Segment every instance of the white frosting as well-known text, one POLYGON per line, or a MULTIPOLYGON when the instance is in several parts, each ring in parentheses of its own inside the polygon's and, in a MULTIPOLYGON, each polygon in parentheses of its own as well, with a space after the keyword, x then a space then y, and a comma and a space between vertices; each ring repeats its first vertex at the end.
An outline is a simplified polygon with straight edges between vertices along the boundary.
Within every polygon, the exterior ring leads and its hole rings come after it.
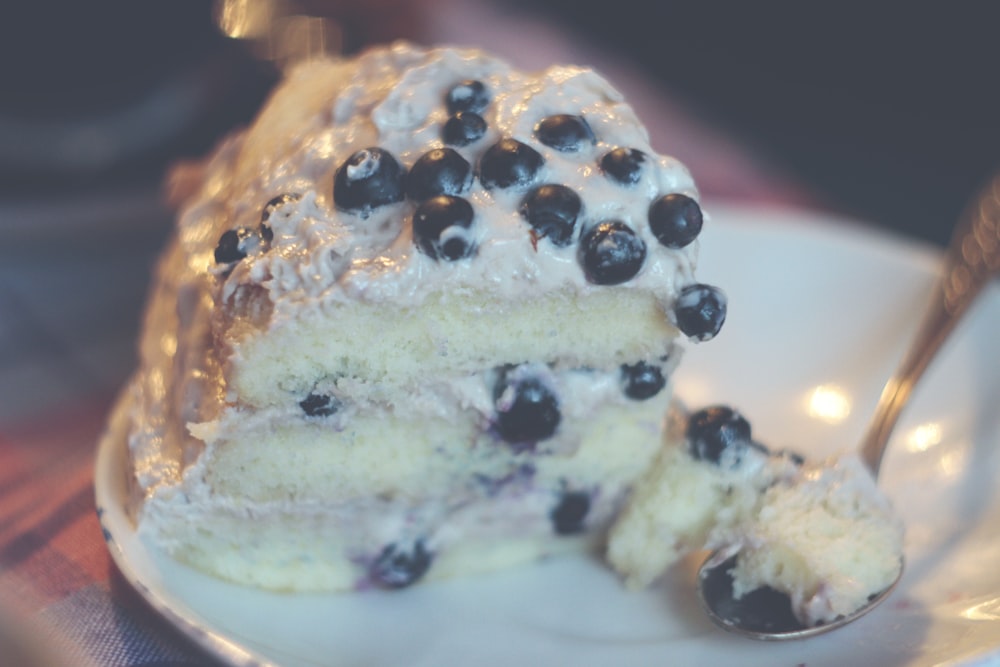
POLYGON ((448 116, 443 99, 450 88, 466 78, 483 80, 493 98, 482 114, 488 126, 486 137, 466 147, 453 147, 475 167, 484 150, 502 137, 512 137, 533 146, 546 159, 535 183, 561 183, 575 190, 584 202, 578 228, 612 218, 625 222, 646 242, 648 255, 642 270, 629 284, 654 291, 669 305, 677 288, 691 282, 697 242, 682 250, 666 249, 653 237, 646 219, 649 204, 659 195, 675 192, 698 196, 688 171, 675 159, 655 155, 645 130, 618 92, 596 73, 583 68, 555 67, 537 74, 522 73, 476 51, 448 49, 423 50, 403 43, 389 48, 373 50, 348 63, 318 62, 302 66, 276 94, 269 108, 282 110, 306 87, 324 89, 331 80, 344 83, 334 95, 297 126, 283 153, 259 156, 260 134, 286 130, 282 124, 266 123, 269 111, 247 137, 234 139, 233 162, 213 162, 202 190, 188 205, 181 222, 193 247, 190 251, 206 271, 211 264, 211 250, 223 231, 240 227, 256 229, 265 202, 282 193, 299 193, 302 198, 279 208, 269 219, 274 235, 270 251, 252 255, 238 264, 226 281, 224 299, 240 284, 257 283, 268 289, 278 319, 346 299, 418 303, 427 293, 489 287, 492 293, 511 299, 562 286, 585 290, 602 288, 586 283, 573 246, 561 249, 544 239, 533 245, 529 227, 517 211, 525 188, 487 190, 477 179, 464 195, 476 214, 469 233, 479 250, 474 258, 453 263, 436 261, 416 250, 409 225, 416 204, 409 200, 376 208, 367 218, 335 209, 332 197, 334 171, 355 151, 375 145, 387 150, 407 168, 429 150, 442 147, 441 129, 448 116), (572 154, 545 146, 532 136, 534 127, 543 117, 559 113, 582 115, 593 129, 597 143, 572 154), (648 155, 639 184, 627 188, 606 177, 596 165, 601 156, 614 147, 638 148, 648 155))

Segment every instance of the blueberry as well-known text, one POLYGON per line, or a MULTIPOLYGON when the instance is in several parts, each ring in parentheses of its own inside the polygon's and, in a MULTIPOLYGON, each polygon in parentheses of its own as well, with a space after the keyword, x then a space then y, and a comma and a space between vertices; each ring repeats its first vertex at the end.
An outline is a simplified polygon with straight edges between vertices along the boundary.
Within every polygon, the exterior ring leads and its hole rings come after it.
POLYGON ((429 569, 433 556, 426 548, 422 540, 418 540, 408 549, 397 544, 390 544, 386 546, 372 564, 370 570, 370 576, 374 582, 387 588, 397 589, 409 586, 419 580, 429 569))
POLYGON ((679 193, 672 193, 660 197, 651 204, 648 211, 648 220, 652 231, 661 244, 669 248, 678 249, 690 244, 700 233, 703 223, 703 216, 700 206, 694 199, 679 193))
POLYGON ((475 251, 475 247, 466 231, 471 225, 474 213, 471 204, 465 199, 447 195, 440 195, 431 198, 421 204, 416 210, 413 217, 413 232, 414 240, 421 251, 433 259, 442 259, 453 261, 472 256, 475 251))
POLYGON ((581 199, 574 190, 563 185, 547 184, 531 190, 521 202, 520 213, 531 225, 538 236, 548 238, 555 246, 564 247, 571 243, 576 222, 582 207, 581 199))
POLYGON ((301 195, 294 193, 284 193, 273 198, 266 203, 262 210, 259 228, 259 233, 261 237, 265 242, 270 243, 273 239, 273 232, 270 226, 267 224, 273 212, 286 204, 297 201, 301 198, 301 195))
POLYGON ((262 224, 268 222, 273 212, 287 204, 300 200, 301 195, 294 193, 285 193, 277 196, 268 201, 263 208, 260 220, 262 224))
POLYGON ((228 230, 222 234, 214 251, 214 256, 216 263, 223 264, 235 263, 246 257, 246 253, 241 247, 241 237, 247 233, 246 228, 241 228, 234 230, 228 230))
POLYGON ((584 234, 579 247, 579 260, 588 281, 595 284, 606 285, 620 284, 633 278, 642 267, 646 254, 646 245, 642 240, 631 228, 621 221, 607 221, 594 226, 584 234))
POLYGON ((307 416, 318 417, 326 417, 334 414, 341 408, 341 402, 335 397, 324 394, 310 393, 306 398, 299 402, 299 406, 307 416))
POLYGON ((479 168, 480 180, 486 188, 498 187, 502 188, 527 186, 535 179, 544 162, 543 157, 532 148, 512 138, 504 138, 487 149, 480 159, 479 168))
POLYGON ((625 364, 620 367, 625 395, 629 398, 636 400, 646 400, 658 394, 667 385, 661 367, 641 361, 635 364, 625 364))
POLYGON ((458 112, 446 121, 442 130, 442 138, 445 144, 456 146, 467 146, 482 138, 486 133, 487 125, 484 119, 479 115, 473 112, 458 112))
POLYGON ((560 114, 544 118, 535 126, 534 133, 540 142, 562 152, 578 152, 588 145, 596 145, 596 139, 592 130, 586 120, 580 116, 565 114, 560 114))
POLYGON ((605 175, 623 185, 634 185, 639 182, 643 164, 646 158, 646 154, 637 149, 623 148, 616 148, 603 155, 599 163, 600 168, 605 175))
POLYGON ((390 153, 379 147, 370 147, 355 152, 336 171, 334 183, 334 202, 338 209, 355 212, 367 218, 373 209, 403 200, 405 171, 398 162, 390 153))
POLYGON ((718 287, 702 284, 691 284, 682 289, 674 305, 673 312, 674 323, 684 335, 699 341, 710 340, 718 334, 726 318, 727 308, 727 297, 718 287))
POLYGON ((760 447, 752 442, 750 423, 735 410, 726 406, 713 406, 698 411, 690 415, 686 432, 686 439, 690 454, 695 458, 729 467, 737 467, 748 449, 760 447))
POLYGON ((438 195, 460 195, 472 184, 472 167, 459 153, 449 148, 441 148, 428 151, 414 163, 406 178, 407 195, 414 200, 422 201, 438 195))
POLYGON ((538 377, 522 372, 515 368, 502 371, 494 389, 494 399, 496 407, 496 428, 501 438, 511 444, 537 442, 552 437, 560 424, 561 418, 558 399, 554 392, 538 377))
POLYGON ((490 95, 484 83, 478 80, 465 80, 451 88, 446 95, 446 106, 450 114, 469 111, 476 113, 483 111, 488 105, 490 101, 490 95))
POLYGON ((214 251, 214 258, 217 264, 233 264, 252 254, 265 251, 270 240, 273 235, 267 227, 262 225, 260 229, 254 230, 245 227, 241 227, 227 231, 222 234, 214 251))
POLYGON ((584 528, 583 523, 590 509, 591 499, 589 493, 576 491, 564 493, 557 505, 550 514, 554 531, 557 535, 570 535, 582 532, 584 528))

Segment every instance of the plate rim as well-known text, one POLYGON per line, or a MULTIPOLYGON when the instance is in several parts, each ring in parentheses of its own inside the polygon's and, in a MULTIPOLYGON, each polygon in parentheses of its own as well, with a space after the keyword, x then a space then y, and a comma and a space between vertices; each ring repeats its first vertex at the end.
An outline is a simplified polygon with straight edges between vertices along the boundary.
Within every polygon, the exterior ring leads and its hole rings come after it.
MULTIPOLYGON (((95 497, 100 524, 113 560, 125 579, 155 611, 211 656, 228 664, 241 667, 276 667, 276 663, 177 612, 170 601, 145 584, 122 547, 123 540, 148 551, 149 547, 142 541, 125 509, 128 495, 126 463, 127 433, 124 429, 132 399, 127 384, 116 400, 106 427, 98 442, 94 472, 95 497)), ((902 237, 835 214, 776 206, 748 206, 714 201, 712 223, 725 227, 743 228, 750 224, 764 224, 774 231, 786 229, 815 238, 835 239, 851 247, 865 247, 872 251, 901 257, 918 269, 936 274, 940 265, 941 249, 927 242, 902 237), (734 217, 740 222, 725 222, 734 217)), ((967 655, 947 664, 970 667, 1000 664, 1000 639, 995 646, 967 655)))

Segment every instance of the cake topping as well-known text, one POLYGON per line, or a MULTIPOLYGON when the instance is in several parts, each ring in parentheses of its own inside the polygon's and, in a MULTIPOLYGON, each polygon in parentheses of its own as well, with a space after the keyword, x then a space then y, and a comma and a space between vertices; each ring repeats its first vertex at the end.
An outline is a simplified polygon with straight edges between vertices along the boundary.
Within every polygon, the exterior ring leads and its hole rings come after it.
POLYGON ((678 249, 690 244, 698 235, 702 229, 703 219, 702 212, 697 202, 684 194, 672 193, 657 198, 650 206, 648 216, 650 226, 654 234, 661 244, 669 248, 678 249))
POLYGON ((614 285, 629 281, 639 273, 646 256, 646 245, 638 235, 625 223, 615 220, 600 223, 586 232, 581 240, 579 251, 579 260, 588 281, 601 285, 614 285))
POLYGON ((725 294, 719 289, 713 286, 702 284, 693 284, 685 287, 680 291, 672 312, 675 325, 686 335, 693 339, 700 341, 709 340, 717 335, 725 321, 727 309, 727 300, 725 294))
POLYGON ((582 532, 584 520, 589 512, 591 503, 590 495, 585 492, 574 491, 563 493, 559 502, 550 515, 555 533, 561 535, 570 535, 582 532))
POLYGON ((475 251, 475 247, 466 230, 471 226, 474 212, 470 203, 463 198, 447 195, 441 195, 431 198, 421 204, 416 210, 413 217, 413 230, 414 240, 422 252, 432 258, 453 261, 471 256, 475 251))
POLYGON ((408 173, 406 181, 407 194, 410 198, 420 201, 439 195, 460 195, 468 189, 472 183, 473 178, 471 165, 461 155, 451 148, 441 148, 428 151, 416 161, 408 173))
POLYGON ((544 158, 533 148, 512 138, 504 138, 487 149, 480 160, 479 169, 480 180, 486 188, 503 188, 527 186, 533 182, 544 163, 544 158))
POLYGON ((658 394, 667 384, 662 370, 659 366, 642 362, 633 364, 625 364, 621 366, 623 390, 626 396, 635 400, 646 400, 658 394))
POLYGON ((442 139, 446 144, 460 147, 469 145, 482 138, 486 134, 487 125, 484 119, 475 112, 459 112, 447 120, 442 129, 442 139))
POLYGON ((643 164, 646 159, 646 154, 637 149, 627 148, 616 148, 603 155, 599 163, 600 168, 605 175, 620 184, 628 186, 637 184, 640 180, 643 164))
POLYGON ((540 375, 535 373, 532 365, 526 364, 521 366, 503 369, 494 388, 494 397, 496 409, 496 428, 501 438, 511 444, 531 443, 553 437, 561 421, 561 415, 557 396, 540 375))
POLYGON ((459 112, 470 112, 479 113, 487 107, 490 101, 490 95, 484 83, 478 80, 465 80, 450 89, 446 96, 446 105, 450 114, 455 114, 459 112))
POLYGON ((752 441, 750 424, 741 414, 727 406, 712 406, 695 412, 690 416, 686 432, 686 438, 690 454, 696 459, 715 463, 725 468, 735 468, 741 463, 746 452, 750 449, 763 450, 762 446, 752 441))
POLYGON ((334 201, 338 209, 354 212, 366 217, 376 208, 403 200, 405 171, 394 157, 387 151, 378 147, 370 147, 355 152, 337 170, 334 183, 334 201))
POLYGON ((565 247, 571 243, 577 219, 582 207, 581 199, 571 188, 556 184, 546 184, 533 189, 521 202, 520 213, 531 225, 538 237, 547 238, 558 247, 565 247))
POLYGON ((565 114, 560 114, 547 117, 540 121, 536 126, 534 131, 537 138, 544 144, 562 152, 578 152, 587 146, 596 144, 596 139, 592 130, 586 120, 580 116, 565 114))
POLYGON ((422 540, 418 540, 408 548, 395 544, 387 545, 373 563, 370 570, 370 576, 374 582, 387 588, 397 589, 411 585, 420 579, 429 569, 432 559, 432 554, 428 552, 422 540))

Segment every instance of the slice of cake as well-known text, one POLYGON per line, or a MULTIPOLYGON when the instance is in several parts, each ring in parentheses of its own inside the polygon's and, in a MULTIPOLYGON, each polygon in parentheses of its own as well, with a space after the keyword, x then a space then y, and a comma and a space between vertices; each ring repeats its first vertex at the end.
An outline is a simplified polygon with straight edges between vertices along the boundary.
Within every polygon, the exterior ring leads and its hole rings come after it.
POLYGON ((873 477, 856 456, 843 456, 813 464, 787 452, 772 452, 752 438, 748 420, 729 407, 716 406, 685 415, 674 409, 663 449, 637 486, 610 533, 607 559, 634 589, 648 585, 682 556, 701 549, 715 550, 714 560, 728 569, 735 600, 767 588, 789 597, 791 613, 806 628, 850 614, 893 584, 902 568, 903 526, 887 500, 876 488, 873 477))
POLYGON ((291 71, 248 131, 231 137, 200 168, 197 187, 183 204, 175 237, 158 269, 141 340, 142 366, 129 387, 133 423, 129 444, 137 524, 142 536, 187 563, 227 579, 272 589, 321 590, 406 586, 420 579, 490 569, 589 544, 601 538, 632 486, 656 457, 681 341, 712 339, 725 320, 725 295, 695 279, 694 264, 703 219, 693 182, 681 163, 654 153, 644 129, 618 92, 591 70, 563 66, 529 75, 476 51, 395 44, 348 60, 310 62, 291 71))

